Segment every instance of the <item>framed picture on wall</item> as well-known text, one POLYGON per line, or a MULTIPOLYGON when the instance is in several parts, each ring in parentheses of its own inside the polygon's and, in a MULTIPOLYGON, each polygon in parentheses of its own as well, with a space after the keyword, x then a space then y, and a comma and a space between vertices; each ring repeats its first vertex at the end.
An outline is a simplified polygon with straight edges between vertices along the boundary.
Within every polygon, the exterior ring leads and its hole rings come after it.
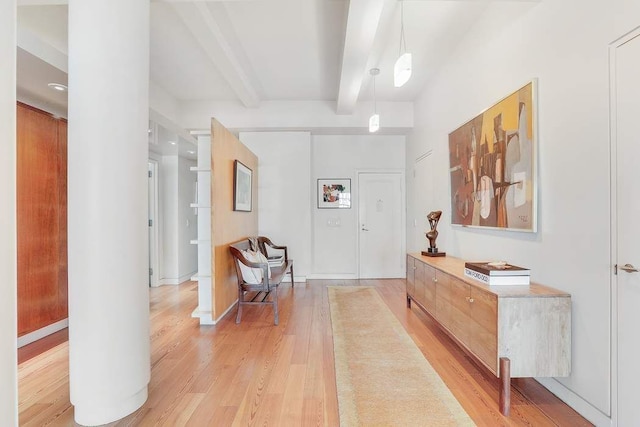
POLYGON ((318 196, 318 209, 351 208, 351 179, 318 179, 318 196))
POLYGON ((252 170, 238 160, 235 160, 234 165, 234 200, 233 211, 251 212, 252 208, 252 170))
POLYGON ((483 112, 450 133, 449 142, 452 225, 532 232, 536 232, 537 195, 536 174, 537 133, 536 118, 537 104, 535 79, 488 108, 483 112))

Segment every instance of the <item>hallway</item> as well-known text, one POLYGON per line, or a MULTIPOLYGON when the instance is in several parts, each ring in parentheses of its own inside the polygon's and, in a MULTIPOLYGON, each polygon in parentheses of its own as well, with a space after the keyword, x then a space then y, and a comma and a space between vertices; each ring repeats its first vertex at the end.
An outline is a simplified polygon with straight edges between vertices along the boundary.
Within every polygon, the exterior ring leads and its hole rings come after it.
MULTIPOLYGON (((578 426, 590 424, 533 380, 514 380, 511 418, 505 418, 498 413, 498 380, 475 365, 439 328, 417 309, 408 310, 405 305, 404 280, 383 280, 318 280, 280 288, 280 326, 274 327, 271 307, 252 307, 245 309, 241 325, 234 324, 235 308, 216 326, 201 326, 190 316, 197 299, 197 285, 193 282, 150 289, 151 317, 151 357, 152 373, 148 401, 135 413, 112 425, 127 426, 185 425, 202 426, 249 425, 339 425, 330 319, 326 285, 373 285, 474 421, 481 426, 545 425, 578 426)), ((21 426, 74 426, 73 409, 69 403, 68 380, 68 344, 64 343, 19 365, 19 405, 21 426)))

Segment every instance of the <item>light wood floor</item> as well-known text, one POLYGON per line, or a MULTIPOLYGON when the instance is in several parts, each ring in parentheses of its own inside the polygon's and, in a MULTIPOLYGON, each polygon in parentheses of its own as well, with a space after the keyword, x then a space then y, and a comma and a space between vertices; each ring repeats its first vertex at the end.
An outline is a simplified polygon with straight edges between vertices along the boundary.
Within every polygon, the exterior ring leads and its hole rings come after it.
MULTIPOLYGON (((356 281, 313 281, 280 288, 280 326, 274 326, 271 307, 246 307, 241 325, 234 324, 235 310, 215 326, 201 326, 189 316, 197 304, 196 283, 188 282, 177 287, 168 286, 151 289, 151 378, 148 401, 135 413, 112 425, 123 426, 191 425, 198 426, 255 425, 270 426, 339 426, 330 317, 326 289, 327 285, 373 285, 474 421, 481 426, 581 426, 590 424, 533 380, 514 380, 511 417, 505 418, 499 414, 497 401, 499 383, 491 374, 478 367, 418 308, 407 309, 405 303, 404 280, 360 280, 356 281)), ((73 426, 73 409, 69 403, 68 380, 68 345, 64 343, 19 364, 19 396, 20 426, 73 426)))

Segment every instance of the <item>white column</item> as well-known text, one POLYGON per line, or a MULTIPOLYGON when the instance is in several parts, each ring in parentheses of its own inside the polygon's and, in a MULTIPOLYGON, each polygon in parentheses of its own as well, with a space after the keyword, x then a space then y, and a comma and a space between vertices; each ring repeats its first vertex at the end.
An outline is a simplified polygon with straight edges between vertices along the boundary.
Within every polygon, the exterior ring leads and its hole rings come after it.
POLYGON ((68 205, 70 396, 75 409, 75 421, 84 425, 103 424, 117 420, 135 411, 146 401, 150 370, 148 278, 147 195, 149 39, 149 0, 69 0, 69 82, 68 205))
POLYGON ((6 426, 18 425, 17 394, 17 310, 16 233, 16 73, 16 0, 0 1, 0 76, 0 271, 2 275, 0 284, 0 425, 6 426))

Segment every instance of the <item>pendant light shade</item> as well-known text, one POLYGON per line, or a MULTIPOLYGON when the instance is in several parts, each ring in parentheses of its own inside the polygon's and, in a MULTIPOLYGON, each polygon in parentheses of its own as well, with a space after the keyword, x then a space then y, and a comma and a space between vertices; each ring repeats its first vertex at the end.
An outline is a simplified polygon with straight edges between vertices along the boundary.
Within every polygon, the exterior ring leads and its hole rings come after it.
POLYGON ((403 86, 409 79, 412 73, 412 57, 411 53, 406 52, 399 57, 394 66, 394 86, 399 87, 403 86))
POLYGON ((404 33, 404 2, 401 0, 401 25, 400 38, 399 57, 395 63, 394 68, 394 87, 402 87, 410 79, 412 72, 412 57, 411 53, 408 53, 406 47, 406 41, 404 33))
POLYGON ((378 68, 371 68, 370 73, 373 79, 373 91, 374 107, 374 111, 373 115, 369 118, 369 133, 373 133, 378 131, 380 127, 380 117, 377 112, 376 99, 376 89, 375 80, 380 71, 378 68))
POLYGON ((373 133, 378 131, 380 127, 380 119, 379 114, 375 113, 370 117, 369 122, 369 133, 373 133))

